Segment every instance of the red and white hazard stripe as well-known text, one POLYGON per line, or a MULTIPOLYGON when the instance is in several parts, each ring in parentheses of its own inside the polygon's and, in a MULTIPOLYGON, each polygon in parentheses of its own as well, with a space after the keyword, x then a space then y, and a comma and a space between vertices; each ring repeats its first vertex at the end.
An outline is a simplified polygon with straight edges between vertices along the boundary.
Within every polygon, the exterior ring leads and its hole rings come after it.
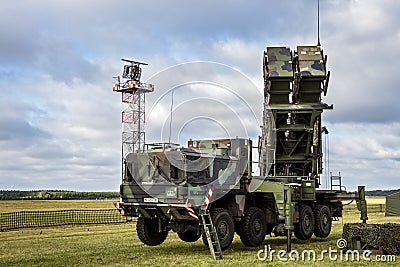
POLYGON ((112 90, 115 91, 117 91, 119 88, 119 84, 117 83, 116 82, 113 86, 112 90))
POLYGON ((199 219, 196 213, 192 208, 188 207, 186 207, 186 211, 187 210, 189 215, 193 218, 198 220, 199 219))
POLYGON ((212 197, 214 191, 214 187, 211 187, 209 190, 203 203, 203 207, 207 207, 209 204, 212 197))
POLYGON ((118 209, 122 216, 126 216, 127 215, 125 211, 121 206, 120 208, 119 202, 115 202, 113 203, 116 208, 118 209))
POLYGON ((132 80, 128 82, 128 88, 134 88, 140 83, 137 81, 132 81, 132 80))
POLYGON ((198 216, 195 211, 191 208, 191 204, 187 201, 185 207, 185 208, 190 216, 193 218, 198 220, 199 219, 198 216))

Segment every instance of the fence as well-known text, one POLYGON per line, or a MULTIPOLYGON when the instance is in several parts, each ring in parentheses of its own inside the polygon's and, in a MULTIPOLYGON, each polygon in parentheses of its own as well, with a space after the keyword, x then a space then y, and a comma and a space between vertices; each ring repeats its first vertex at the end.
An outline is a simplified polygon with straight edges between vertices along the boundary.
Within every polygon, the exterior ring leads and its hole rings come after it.
POLYGON ((104 210, 65 210, 43 211, 25 211, 4 213, 0 213, 0 230, 3 231, 14 229, 23 228, 46 227, 55 226, 81 224, 102 224, 123 223, 128 221, 131 217, 122 216, 117 209, 106 209, 104 210))
MULTIPOLYGON (((368 213, 374 213, 385 212, 386 208, 386 205, 384 204, 368 204, 367 208, 368 213)), ((358 212, 357 208, 354 202, 354 205, 347 206, 346 205, 345 210, 353 212, 358 212)), ((368 203, 368 199, 367 202, 368 203)))
MULTIPOLYGON (((103 224, 124 223, 131 220, 131 217, 122 216, 117 209, 104 209, 102 210, 65 210, 43 211, 25 211, 4 213, 0 213, 0 231, 4 231, 9 230, 23 228, 48 227, 53 226, 87 224, 103 224)), ((385 204, 373 204, 368 206, 368 212, 385 212, 385 204)))

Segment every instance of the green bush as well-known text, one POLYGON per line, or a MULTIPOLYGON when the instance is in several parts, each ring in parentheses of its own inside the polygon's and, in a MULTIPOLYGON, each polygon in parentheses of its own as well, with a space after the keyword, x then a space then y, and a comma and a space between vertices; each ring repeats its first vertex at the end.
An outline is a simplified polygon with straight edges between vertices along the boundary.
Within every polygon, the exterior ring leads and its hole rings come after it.
POLYGON ((394 255, 400 255, 400 224, 391 223, 381 224, 374 224, 352 223, 344 224, 342 237, 346 240, 349 248, 351 248, 353 238, 359 238, 362 244, 364 244, 365 248, 374 249, 378 249, 380 246, 387 254, 394 255))

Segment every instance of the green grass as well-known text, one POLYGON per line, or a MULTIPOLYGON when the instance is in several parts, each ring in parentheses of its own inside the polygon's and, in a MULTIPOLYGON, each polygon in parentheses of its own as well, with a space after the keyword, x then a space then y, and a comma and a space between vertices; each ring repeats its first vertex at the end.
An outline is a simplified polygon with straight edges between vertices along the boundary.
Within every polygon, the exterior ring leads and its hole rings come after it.
MULTIPOLYGON (((397 266, 400 261, 400 256, 396 257, 396 263, 352 262, 332 262, 327 258, 322 262, 290 262, 284 263, 275 258, 274 261, 258 261, 256 252, 262 248, 248 248, 243 246, 238 236, 236 236, 232 245, 224 254, 224 259, 216 262, 212 260, 208 250, 204 246, 201 240, 193 243, 186 243, 180 240, 176 233, 170 232, 166 241, 158 247, 151 247, 143 245, 137 238, 134 222, 124 224, 56 227, 37 229, 25 229, 0 233, 0 266, 216 266, 301 266, 305 265, 318 266, 397 266)), ((355 210, 355 204, 346 206, 343 220, 333 223, 332 233, 328 238, 324 239, 314 237, 308 241, 300 241, 293 237, 292 249, 300 251, 308 249, 313 249, 318 253, 330 247, 336 250, 336 242, 341 236, 343 223, 359 222, 359 215, 355 210)), ((113 202, 99 201, 10 201, 5 205, 14 207, 13 211, 29 208, 33 210, 62 209, 77 209, 85 207, 89 209, 98 208, 109 208, 113 202)), ((382 223, 391 222, 400 223, 400 217, 384 217, 384 213, 378 212, 369 213, 369 223, 382 223)), ((284 237, 267 237, 264 242, 265 245, 270 245, 272 249, 278 250, 286 248, 286 241, 284 237)), ((0 202, 1 211, 3 212, 5 202, 0 202)))

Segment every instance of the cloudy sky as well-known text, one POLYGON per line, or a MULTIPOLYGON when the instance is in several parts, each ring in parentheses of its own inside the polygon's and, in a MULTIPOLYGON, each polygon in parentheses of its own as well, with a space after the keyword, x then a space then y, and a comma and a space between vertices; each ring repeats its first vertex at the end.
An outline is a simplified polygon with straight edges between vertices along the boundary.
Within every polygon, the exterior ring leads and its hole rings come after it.
MULTIPOLYGON (((147 95, 149 118, 146 141, 165 141, 169 118, 170 101, 168 90, 183 83, 193 82, 176 91, 174 103, 172 141, 183 143, 187 137, 222 137, 227 130, 230 135, 257 136, 257 124, 261 114, 262 66, 262 54, 265 46, 288 45, 293 49, 298 45, 314 45, 317 39, 316 0, 238 1, 161 1, 77 0, 37 1, 4 1, 0 10, 0 189, 49 189, 117 191, 120 180, 121 95, 111 91, 114 76, 120 75, 123 65, 121 58, 135 59, 149 63, 143 70, 143 79, 154 82, 157 93, 147 95), (207 69, 202 64, 188 65, 188 75, 175 65, 195 61, 217 62, 207 69), (255 85, 230 91, 225 88, 240 83, 247 79, 246 83, 255 85), (240 125, 232 117, 239 118, 240 125), (193 81, 208 81, 202 84, 193 81)), ((365 184, 369 190, 400 188, 400 109, 399 100, 400 16, 400 2, 395 0, 321 0, 321 40, 324 51, 328 56, 328 67, 332 72, 328 95, 323 101, 334 104, 334 110, 325 112, 325 124, 329 130, 330 158, 330 172, 341 172, 348 189, 354 189, 359 184, 365 184)))

